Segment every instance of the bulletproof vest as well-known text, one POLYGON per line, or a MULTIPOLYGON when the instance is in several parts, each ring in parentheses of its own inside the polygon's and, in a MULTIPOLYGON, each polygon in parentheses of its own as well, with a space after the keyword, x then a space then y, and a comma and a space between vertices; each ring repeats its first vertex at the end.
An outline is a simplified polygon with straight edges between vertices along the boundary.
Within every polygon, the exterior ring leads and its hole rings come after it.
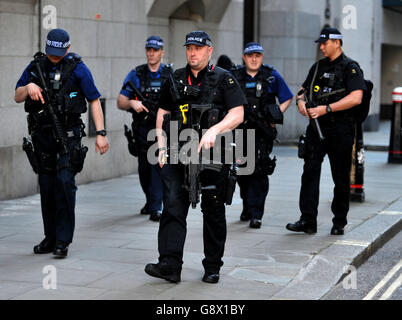
POLYGON ((164 65, 161 72, 157 78, 151 78, 149 72, 150 72, 147 64, 139 65, 135 70, 137 75, 140 80, 140 91, 143 96, 149 100, 154 103, 158 103, 160 96, 160 92, 162 85, 165 81, 169 79, 169 73, 172 73, 172 68, 168 65, 164 65))
POLYGON ((238 69, 232 71, 232 73, 239 83, 242 89, 246 96, 249 106, 255 106, 259 109, 269 104, 275 104, 276 102, 275 94, 268 92, 268 88, 270 84, 274 79, 272 75, 273 68, 267 65, 263 65, 256 78, 252 80, 247 79, 247 74, 246 67, 242 67, 238 69))
MULTIPOLYGON (((55 108, 56 113, 61 116, 61 120, 65 119, 67 115, 77 117, 82 113, 86 113, 87 109, 85 97, 80 87, 76 82, 71 79, 74 70, 78 64, 82 62, 81 57, 74 53, 69 53, 56 67, 51 63, 43 53, 37 53, 28 70, 29 76, 29 82, 32 82, 42 87, 36 65, 37 61, 40 65, 47 87, 50 91, 50 97, 52 104, 55 108)), ((40 101, 32 101, 28 95, 28 97, 25 102, 25 111, 29 113, 40 111, 43 107, 40 101)))
MULTIPOLYGON (((208 67, 207 72, 203 75, 203 79, 199 85, 191 84, 189 82, 189 76, 186 71, 186 68, 177 69, 174 73, 173 77, 177 81, 187 85, 199 86, 198 87, 200 90, 200 94, 196 97, 181 95, 179 101, 177 101, 178 106, 186 104, 209 104, 213 105, 213 108, 219 110, 219 115, 218 122, 226 115, 226 108, 223 95, 221 90, 219 90, 221 84, 228 72, 222 68, 213 65, 208 67)), ((201 124, 202 129, 209 127, 205 124, 201 124)), ((178 107, 177 112, 180 112, 178 107)))
POLYGON ((329 65, 324 63, 325 58, 320 60, 320 64, 318 72, 315 80, 313 86, 313 94, 312 92, 313 101, 320 105, 324 105, 336 102, 348 95, 344 78, 346 65, 353 61, 345 57, 345 58, 334 65, 329 65))

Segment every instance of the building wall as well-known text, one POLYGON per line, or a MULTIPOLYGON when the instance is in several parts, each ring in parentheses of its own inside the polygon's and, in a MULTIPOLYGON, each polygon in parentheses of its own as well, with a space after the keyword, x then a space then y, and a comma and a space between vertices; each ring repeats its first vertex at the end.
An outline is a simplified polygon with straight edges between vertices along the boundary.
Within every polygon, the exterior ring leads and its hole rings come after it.
MULTIPOLYGON (((129 71, 138 65, 146 62, 144 48, 145 40, 149 35, 158 34, 166 41, 164 62, 174 62, 176 67, 184 66, 185 60, 183 47, 185 34, 195 29, 204 29, 211 33, 215 48, 213 62, 225 51, 239 64, 242 42, 242 14, 243 4, 241 0, 215 2, 208 0, 203 1, 205 11, 204 22, 197 20, 170 19, 171 12, 167 12, 166 1, 144 0, 42 0, 42 8, 49 4, 57 8, 57 27, 67 29, 71 38, 71 51, 80 54, 92 72, 96 84, 106 102, 106 127, 111 147, 107 153, 101 156, 95 153, 95 138, 85 137, 82 142, 89 147, 83 171, 77 175, 77 184, 125 175, 136 172, 137 168, 137 160, 128 153, 126 139, 123 134, 123 124, 132 122, 128 113, 117 109, 116 102, 123 80, 129 71)), ((6 199, 38 192, 37 177, 32 171, 21 147, 22 137, 27 135, 26 115, 23 109, 23 104, 14 103, 14 91, 16 82, 38 48, 39 41, 43 52, 48 30, 42 29, 42 38, 38 39, 39 31, 38 0, 0 0, 0 69, 3 78, 0 83, 0 199, 6 199)), ((169 0, 172 11, 186 1, 169 0)), ((83 121, 88 124, 88 114, 83 114, 83 121)))
MULTIPOLYGON (((86 137, 82 142, 90 147, 84 169, 77 177, 78 184, 134 173, 137 169, 137 161, 128 152, 122 125, 131 123, 130 114, 117 109, 116 102, 123 79, 132 68, 145 62, 144 43, 147 36, 158 33, 165 41, 165 63, 173 62, 176 69, 185 65, 185 57, 183 45, 185 34, 195 29, 204 29, 211 34, 214 45, 213 64, 221 54, 226 54, 237 64, 241 64, 243 36, 243 0, 201 0, 186 7, 186 0, 41 0, 42 8, 50 4, 57 8, 57 26, 68 30, 72 43, 71 51, 79 53, 92 72, 96 83, 106 103, 106 126, 111 147, 110 151, 102 156, 95 154, 94 138, 86 137)), ((259 0, 259 38, 265 49, 265 62, 274 66, 283 76, 295 94, 304 80, 310 67, 319 55, 318 47, 314 42, 323 26, 327 24, 340 28, 345 37, 344 46, 345 53, 360 62, 367 78, 373 80, 375 86, 370 115, 365 125, 367 130, 377 129, 381 90, 390 91, 386 83, 398 83, 400 72, 395 72, 401 64, 400 48, 402 44, 402 32, 400 14, 382 8, 381 1, 363 0, 259 0), (343 21, 346 15, 343 10, 348 4, 357 8, 357 28, 345 28, 343 21), (387 44, 386 58, 381 59, 381 43, 387 44)), ((41 36, 39 40, 39 0, 0 0, 0 69, 2 77, 0 84, 0 200, 38 192, 37 176, 33 174, 21 147, 22 137, 27 135, 26 116, 22 104, 17 105, 13 100, 15 83, 37 49, 43 50, 48 30, 41 28, 41 36)), ((307 123, 306 119, 300 115, 293 103, 285 114, 284 126, 278 126, 279 140, 295 139, 304 131, 307 123)), ((381 101, 389 101, 385 92, 381 101)), ((86 113, 83 117, 86 124, 89 118, 86 113)))
MULTIPOLYGON (((326 21, 324 17, 325 5, 325 1, 295 0, 261 0, 260 23, 260 41, 264 48, 264 62, 273 66, 278 70, 290 87, 294 95, 295 95, 304 81, 311 66, 317 58, 317 45, 313 42, 318 36, 322 27, 326 23, 335 24, 337 20, 332 7, 332 15, 330 20, 326 21)), ((293 139, 304 132, 307 124, 306 118, 300 115, 295 105, 293 100, 284 117, 284 125, 278 126, 278 136, 279 140, 284 140, 293 139)), ((332 6, 337 2, 331 1, 332 6)))
POLYGON ((388 106, 392 104, 392 90, 396 87, 402 87, 402 24, 401 20, 402 14, 390 10, 384 9, 382 12, 382 18, 383 22, 382 27, 382 52, 381 87, 381 99, 380 101, 382 105, 388 106))

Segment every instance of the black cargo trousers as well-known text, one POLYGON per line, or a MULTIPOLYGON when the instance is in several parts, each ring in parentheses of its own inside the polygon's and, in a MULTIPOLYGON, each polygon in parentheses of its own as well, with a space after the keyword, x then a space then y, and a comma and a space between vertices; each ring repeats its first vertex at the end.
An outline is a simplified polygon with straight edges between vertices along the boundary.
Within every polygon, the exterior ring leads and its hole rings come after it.
POLYGON ((82 125, 78 125, 67 130, 67 144, 68 154, 60 156, 60 146, 55 140, 51 126, 36 130, 32 135, 32 140, 39 165, 39 179, 41 206, 44 229, 45 236, 58 241, 62 241, 66 243, 72 243, 75 225, 75 208, 77 187, 75 181, 75 177, 77 172, 81 171, 84 163, 85 154, 81 150, 81 139, 85 135, 82 125))
POLYGON ((335 185, 334 190, 334 194, 331 209, 334 215, 333 224, 342 227, 347 224, 347 214, 349 210, 350 178, 350 174, 353 143, 354 143, 355 125, 352 121, 338 118, 338 119, 331 118, 327 121, 321 123, 321 128, 325 139, 320 141, 317 134, 311 124, 308 126, 306 134, 306 154, 304 158, 304 167, 301 182, 301 188, 299 201, 299 205, 301 213, 301 219, 309 222, 313 224, 317 223, 318 208, 319 200, 319 188, 322 163, 326 154, 328 155, 333 180, 335 185))
MULTIPOLYGON (((161 170, 161 174, 163 186, 163 209, 160 221, 158 237, 159 262, 165 262, 173 270, 180 272, 182 267, 183 250, 187 231, 187 225, 186 220, 190 204, 188 191, 184 187, 184 165, 180 163, 178 164, 165 164, 161 170)), ((228 167, 224 165, 220 173, 210 170, 203 170, 200 175, 200 179, 202 187, 213 185, 217 186, 215 190, 202 190, 201 203, 201 210, 203 214, 203 233, 204 253, 205 257, 202 262, 206 272, 211 273, 219 273, 220 268, 223 264, 222 260, 227 232, 225 213, 225 194, 228 172, 228 167)))

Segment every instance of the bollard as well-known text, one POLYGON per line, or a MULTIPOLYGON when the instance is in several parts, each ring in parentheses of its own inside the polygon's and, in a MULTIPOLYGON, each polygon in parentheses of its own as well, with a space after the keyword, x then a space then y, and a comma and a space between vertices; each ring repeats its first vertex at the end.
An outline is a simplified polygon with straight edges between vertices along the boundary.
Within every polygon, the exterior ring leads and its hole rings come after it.
POLYGON ((365 202, 365 196, 363 183, 364 173, 364 166, 365 158, 364 154, 363 131, 363 127, 361 122, 356 123, 355 130, 355 138, 352 153, 352 160, 350 176, 350 201, 357 202, 365 202))
POLYGON ((393 90, 392 96, 393 102, 392 118, 391 129, 389 150, 388 157, 388 163, 402 163, 402 148, 401 133, 402 117, 401 119, 402 113, 401 107, 402 101, 402 87, 398 87, 393 90))

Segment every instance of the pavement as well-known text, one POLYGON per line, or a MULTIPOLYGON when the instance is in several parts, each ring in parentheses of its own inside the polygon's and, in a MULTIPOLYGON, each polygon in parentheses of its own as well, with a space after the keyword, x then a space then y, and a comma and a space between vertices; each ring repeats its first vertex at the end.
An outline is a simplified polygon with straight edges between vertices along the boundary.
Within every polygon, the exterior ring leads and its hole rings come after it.
MULTIPOLYGON (((40 198, 38 194, 18 199, 0 201, 0 299, 25 300, 37 299, 112 300, 119 299, 152 300, 224 300, 320 299, 344 278, 350 265, 359 266, 390 238, 402 229, 402 165, 387 163, 387 153, 383 151, 367 151, 365 171, 365 203, 351 203, 344 236, 330 236, 332 214, 330 209, 333 187, 328 160, 323 161, 317 234, 292 233, 284 228, 287 223, 297 221, 300 215, 298 204, 303 161, 297 158, 297 149, 293 146, 275 146, 273 152, 278 158, 276 171, 270 178, 270 188, 261 229, 251 229, 246 222, 238 221, 242 206, 237 187, 232 206, 227 207, 228 234, 220 282, 216 284, 202 283, 203 268, 202 215, 199 207, 189 210, 187 238, 184 250, 184 261, 181 284, 174 284, 145 275, 144 268, 146 264, 157 261, 157 241, 158 223, 139 213, 145 201, 137 174, 79 186, 77 196, 75 237, 66 259, 56 259, 51 254, 35 255, 32 251, 33 246, 43 239, 43 229, 40 208, 40 198)), ((384 129, 376 133, 365 133, 365 140, 375 141, 376 145, 388 145, 389 137, 384 129)))

